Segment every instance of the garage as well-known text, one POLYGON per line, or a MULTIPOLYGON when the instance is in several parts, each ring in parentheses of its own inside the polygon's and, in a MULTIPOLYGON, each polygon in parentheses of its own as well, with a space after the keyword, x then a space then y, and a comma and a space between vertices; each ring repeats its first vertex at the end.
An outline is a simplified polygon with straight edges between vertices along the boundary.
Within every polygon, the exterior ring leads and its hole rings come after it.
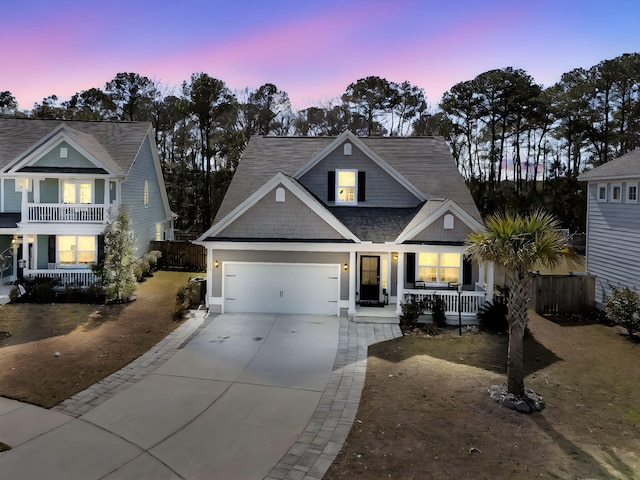
POLYGON ((225 262, 223 266, 223 313, 280 313, 303 314, 322 314, 339 315, 340 265, 332 264, 266 263, 252 262, 225 262))

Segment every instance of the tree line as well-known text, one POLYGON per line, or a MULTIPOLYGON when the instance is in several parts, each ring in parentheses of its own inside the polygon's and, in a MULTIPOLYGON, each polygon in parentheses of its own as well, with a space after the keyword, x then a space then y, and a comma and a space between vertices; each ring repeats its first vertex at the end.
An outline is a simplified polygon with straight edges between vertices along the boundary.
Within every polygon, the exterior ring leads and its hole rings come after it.
POLYGON ((34 105, 31 111, 20 111, 12 92, 0 92, 0 115, 75 120, 150 121, 153 125, 171 205, 179 216, 178 228, 196 234, 209 227, 251 135, 334 136, 348 128, 358 135, 441 135, 447 140, 458 168, 465 177, 483 216, 510 206, 516 211, 541 206, 555 213, 565 227, 575 231, 584 231, 585 203, 583 187, 575 178, 587 167, 600 165, 637 147, 640 143, 640 54, 634 53, 601 62, 588 69, 578 68, 564 74, 559 82, 544 89, 526 71, 510 67, 492 70, 454 85, 435 108, 429 105, 423 89, 408 82, 397 83, 372 75, 349 84, 342 95, 324 104, 293 111, 288 94, 269 82, 256 89, 232 90, 224 82, 205 73, 195 73, 176 90, 135 73, 119 73, 102 87, 84 90, 63 101, 53 94, 34 105))

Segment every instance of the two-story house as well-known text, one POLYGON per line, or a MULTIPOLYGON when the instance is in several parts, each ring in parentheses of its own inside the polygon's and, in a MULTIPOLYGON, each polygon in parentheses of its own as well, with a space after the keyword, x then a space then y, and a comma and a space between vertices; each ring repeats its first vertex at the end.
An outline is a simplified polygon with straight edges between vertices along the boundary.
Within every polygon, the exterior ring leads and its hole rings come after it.
POLYGON ((605 295, 609 293, 611 286, 621 287, 626 286, 640 290, 640 249, 638 241, 640 237, 640 206, 639 202, 640 174, 640 149, 636 149, 620 157, 584 173, 577 178, 587 184, 586 271, 596 276, 596 305, 602 306, 605 295))
POLYGON ((139 257, 148 251, 151 240, 173 239, 173 215, 170 211, 151 124, 144 122, 93 122, 0 118, 0 251, 2 255, 2 278, 4 282, 22 277, 46 276, 59 278, 63 284, 86 286, 95 281, 90 266, 97 262, 101 246, 101 235, 107 223, 122 204, 127 207, 132 221, 136 252, 139 257))
POLYGON ((205 246, 208 254, 207 303, 210 309, 225 312, 258 312, 367 315, 372 306, 390 304, 391 314, 400 313, 402 303, 411 295, 427 295, 437 292, 447 298, 447 311, 451 314, 461 309, 465 316, 472 316, 486 299, 485 290, 492 292, 492 270, 475 266, 464 257, 467 233, 482 227, 482 219, 443 139, 432 137, 357 137, 348 130, 336 137, 251 137, 212 226, 195 242, 205 246))

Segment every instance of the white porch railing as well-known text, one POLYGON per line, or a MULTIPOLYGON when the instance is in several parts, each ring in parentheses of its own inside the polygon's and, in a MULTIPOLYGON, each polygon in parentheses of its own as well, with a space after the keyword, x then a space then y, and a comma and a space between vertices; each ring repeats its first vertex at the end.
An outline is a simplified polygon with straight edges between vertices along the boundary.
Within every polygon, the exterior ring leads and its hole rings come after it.
POLYGON ((59 282, 59 286, 64 287, 68 286, 75 288, 87 287, 95 283, 97 279, 95 274, 90 270, 79 270, 53 269, 51 270, 26 270, 24 273, 26 277, 48 278, 57 279, 59 282))
POLYGON ((27 205, 27 218, 29 222, 48 223, 105 223, 108 219, 105 205, 75 204, 35 204, 31 203, 27 205))
POLYGON ((444 300, 445 310, 445 314, 450 317, 457 316, 460 310, 461 316, 476 316, 481 305, 485 304, 486 294, 484 291, 463 291, 459 294, 456 290, 437 290, 415 289, 406 289, 404 293, 405 302, 409 302, 413 299, 424 300, 424 299, 433 300, 434 296, 438 295, 444 300), (458 303, 460 297, 460 307, 458 303))

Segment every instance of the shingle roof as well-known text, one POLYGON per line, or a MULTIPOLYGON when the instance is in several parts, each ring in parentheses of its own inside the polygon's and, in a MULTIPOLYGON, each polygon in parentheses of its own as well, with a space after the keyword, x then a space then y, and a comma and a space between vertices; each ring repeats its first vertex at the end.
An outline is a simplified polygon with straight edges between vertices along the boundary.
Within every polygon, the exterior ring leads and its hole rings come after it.
MULTIPOLYGON (((392 167, 409 180, 428 198, 433 197, 450 198, 477 220, 482 223, 480 214, 462 177, 459 173, 446 143, 442 137, 365 137, 360 139, 392 167)), ((276 137, 254 136, 250 140, 242 157, 216 217, 216 222, 226 216, 237 206, 277 173, 281 172, 287 175, 292 175, 326 147, 334 141, 337 137, 276 137)))
POLYGON ((578 176, 578 181, 586 181, 612 179, 616 179, 634 177, 640 177, 640 148, 639 148, 617 158, 591 170, 585 172, 578 176))
POLYGON ((420 208, 380 208, 374 207, 358 208, 346 207, 329 207, 329 211, 359 238, 377 243, 380 242, 392 242, 397 238, 420 208))
POLYGON ((117 174, 124 175, 128 172, 151 126, 150 122, 96 122, 0 118, 0 169, 4 170, 16 160, 41 143, 45 138, 56 134, 62 127, 70 138, 86 149, 107 167, 117 174))

